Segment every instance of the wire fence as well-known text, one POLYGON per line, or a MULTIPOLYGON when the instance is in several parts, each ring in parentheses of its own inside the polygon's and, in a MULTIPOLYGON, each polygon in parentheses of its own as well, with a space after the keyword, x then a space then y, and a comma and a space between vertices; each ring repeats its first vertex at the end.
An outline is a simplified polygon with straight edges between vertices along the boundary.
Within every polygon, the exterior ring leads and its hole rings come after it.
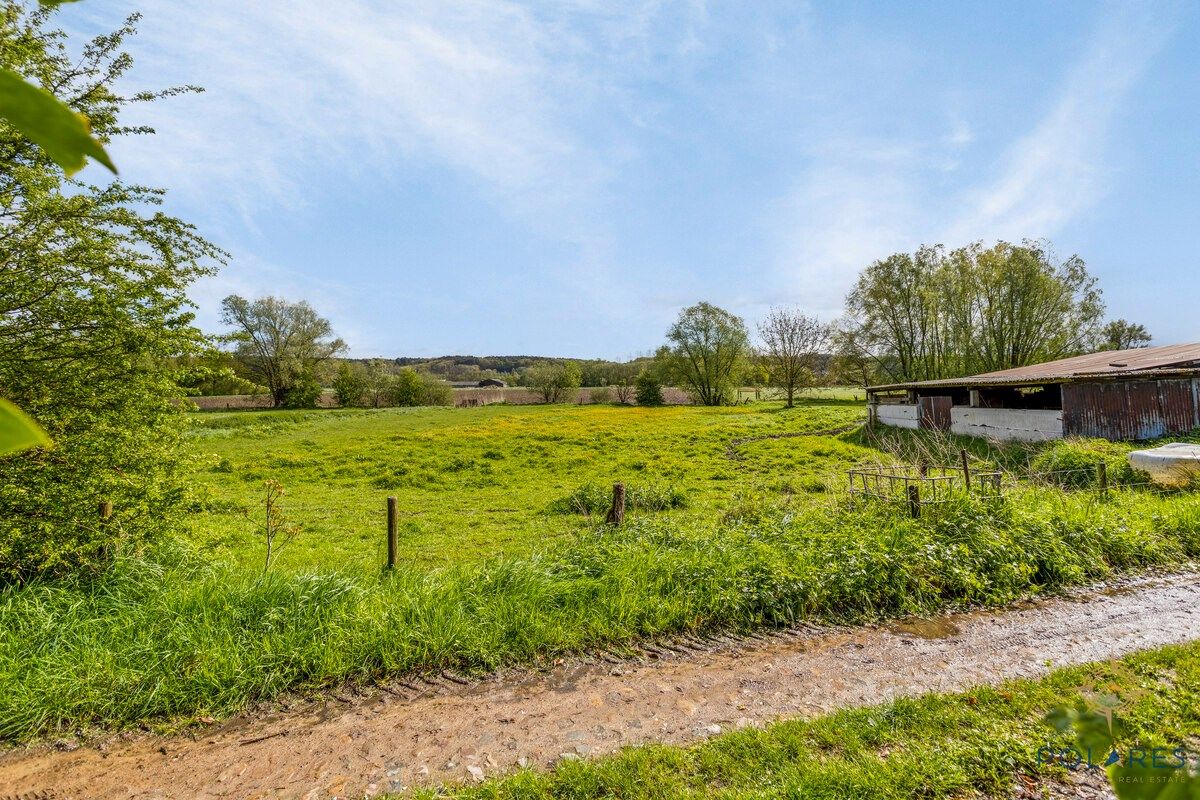
POLYGON ((1133 470, 1121 470, 1118 475, 1111 476, 1107 461, 1099 461, 1093 466, 1041 471, 1022 470, 1008 471, 991 468, 973 468, 965 451, 961 451, 961 464, 953 466, 932 466, 923 464, 891 465, 854 468, 847 471, 849 497, 906 505, 914 517, 919 516, 925 507, 942 505, 969 495, 988 500, 1000 500, 1021 487, 1049 488, 1074 493, 1091 493, 1099 497, 1107 497, 1115 493, 1135 493, 1173 496, 1200 490, 1200 479, 1183 479, 1173 483, 1158 483, 1145 473, 1133 470))

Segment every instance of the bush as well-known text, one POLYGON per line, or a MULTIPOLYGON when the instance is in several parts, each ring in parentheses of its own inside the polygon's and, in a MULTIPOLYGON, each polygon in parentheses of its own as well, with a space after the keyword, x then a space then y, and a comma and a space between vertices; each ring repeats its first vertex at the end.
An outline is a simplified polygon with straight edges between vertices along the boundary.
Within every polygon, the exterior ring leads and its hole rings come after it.
POLYGON ((333 389, 339 405, 346 407, 364 406, 368 387, 368 381, 364 368, 357 364, 342 362, 339 366, 337 375, 333 382, 333 389))
POLYGON ((559 403, 572 402, 576 396, 582 380, 582 374, 578 365, 572 361, 559 364, 553 363, 542 363, 529 368, 524 375, 524 382, 540 394, 545 403, 559 403))
MULTIPOLYGON (((172 364, 202 350, 203 336, 192 324, 188 287, 225 256, 184 221, 163 212, 161 191, 117 181, 69 180, 59 166, 10 124, 0 125, 0 214, 4 218, 0 258, 0 392, 41 424, 53 439, 53 448, 37 448, 0 458, 0 585, 48 575, 93 574, 106 566, 120 543, 139 544, 171 530, 186 505, 188 451, 181 440, 186 422, 172 364), (114 518, 102 526, 95 513, 100 499, 113 502, 114 518)), ((144 98, 123 76, 130 64, 121 44, 131 27, 69 46, 64 33, 49 28, 49 14, 6 3, 0 28, 0 65, 19 74, 35 77, 91 120, 94 133, 105 142, 136 130, 121 115, 126 103, 150 100, 172 93, 149 92, 144 98)))
POLYGON ((387 391, 387 399, 391 405, 403 407, 450 405, 453 399, 453 391, 449 385, 430 376, 421 374, 412 369, 406 367, 390 380, 387 391))
POLYGON ((1090 488, 1098 486, 1098 464, 1106 464, 1109 484, 1130 484, 1142 482, 1143 476, 1127 462, 1128 448, 1105 440, 1093 439, 1066 439, 1054 443, 1037 454, 1030 462, 1030 471, 1038 480, 1065 488, 1090 488))
POLYGON ((422 380, 422 404, 428 406, 448 406, 453 404, 453 388, 446 383, 428 375, 423 375, 422 380))
POLYGON ((638 405, 645 406, 664 406, 663 388, 657 375, 648 370, 643 370, 636 379, 636 386, 635 397, 638 405))
MULTIPOLYGON (((685 507, 688 499, 682 489, 671 485, 649 484, 645 485, 626 485, 626 510, 659 511, 685 507)), ((557 513, 573 513, 585 515, 605 514, 611 506, 612 494, 612 486, 589 483, 579 487, 570 494, 553 502, 550 507, 551 511, 557 513)))
POLYGON ((312 373, 305 373, 297 378, 294 384, 285 390, 283 398, 282 407, 286 409, 307 409, 316 408, 322 393, 322 388, 320 384, 312 373))
POLYGON ((612 402, 612 392, 610 388, 606 386, 602 386, 591 389, 590 394, 590 402, 594 404, 606 404, 612 402))

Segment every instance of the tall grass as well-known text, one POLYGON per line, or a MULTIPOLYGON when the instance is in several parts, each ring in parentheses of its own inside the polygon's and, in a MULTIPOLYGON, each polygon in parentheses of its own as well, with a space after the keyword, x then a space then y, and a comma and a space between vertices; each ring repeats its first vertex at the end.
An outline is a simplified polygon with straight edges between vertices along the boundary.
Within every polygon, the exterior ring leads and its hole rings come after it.
POLYGON ((1104 503, 1089 495, 1030 489, 996 506, 965 497, 917 521, 883 505, 819 507, 796 516, 786 504, 711 524, 652 518, 637 519, 623 529, 588 531, 553 554, 363 577, 335 572, 261 575, 206 564, 179 547, 164 548, 151 559, 122 558, 110 573, 95 582, 9 588, 0 595, 0 737, 11 741, 92 725, 123 726, 142 720, 229 713, 250 701, 282 693, 433 668, 478 670, 675 631, 749 627, 804 619, 853 620, 968 604, 1004 602, 1029 593, 1101 578, 1116 570, 1178 563, 1200 556, 1200 500, 1194 497, 1150 497, 1121 490, 1104 503))

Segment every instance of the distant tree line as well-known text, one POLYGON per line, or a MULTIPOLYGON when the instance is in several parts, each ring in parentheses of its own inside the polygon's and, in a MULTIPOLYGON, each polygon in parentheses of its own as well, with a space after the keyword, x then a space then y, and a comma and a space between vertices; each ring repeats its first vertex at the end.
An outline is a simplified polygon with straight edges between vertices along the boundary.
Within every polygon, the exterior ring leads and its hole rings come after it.
POLYGON ((705 301, 682 310, 656 353, 626 362, 516 356, 413 358, 350 360, 338 358, 346 347, 310 305, 268 298, 249 301, 234 295, 224 301, 225 320, 235 328, 223 341, 234 346, 231 352, 203 354, 181 365, 179 382, 189 392, 261 388, 278 407, 314 406, 324 385, 331 385, 341 406, 434 405, 453 401, 448 381, 474 382, 493 377, 536 392, 545 403, 575 402, 581 388, 589 387, 592 402, 650 405, 661 403, 663 385, 680 387, 699 405, 737 403, 741 387, 776 389, 789 408, 808 387, 836 384, 871 385, 884 382, 939 379, 1017 367, 1091 351, 1146 346, 1152 339, 1144 326, 1121 319, 1103 322, 1105 307, 1097 282, 1078 256, 1057 260, 1047 242, 1027 241, 1017 244, 1002 242, 985 248, 980 242, 950 250, 938 244, 892 255, 868 265, 853 283, 842 318, 826 323, 796 308, 772 307, 751 331, 741 317, 705 301))

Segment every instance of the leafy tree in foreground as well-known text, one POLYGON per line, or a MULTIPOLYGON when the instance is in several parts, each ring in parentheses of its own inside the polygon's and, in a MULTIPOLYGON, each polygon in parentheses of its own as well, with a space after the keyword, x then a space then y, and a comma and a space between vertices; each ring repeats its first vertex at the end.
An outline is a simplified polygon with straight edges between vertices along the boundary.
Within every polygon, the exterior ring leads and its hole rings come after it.
POLYGON ((750 351, 749 337, 745 324, 741 318, 706 302, 701 302, 682 311, 667 335, 668 345, 660 351, 660 357, 669 375, 691 394, 696 401, 708 407, 730 403, 744 363, 750 351))
POLYGON ((758 331, 762 344, 760 358, 767 370, 770 384, 785 391, 787 407, 793 407, 795 391, 813 385, 819 359, 830 338, 829 329, 815 318, 793 309, 773 308, 765 319, 758 324, 758 331))
MULTIPOLYGON (((0 124, 0 384, 7 396, 45 426, 56 445, 0 459, 0 582, 101 565, 117 539, 145 539, 170 526, 184 493, 181 437, 185 419, 172 399, 179 393, 165 364, 197 348, 201 338, 193 323, 185 288, 224 256, 185 222, 158 211, 162 191, 115 182, 99 187, 68 178, 44 150, 14 128, 0 124), (106 527, 96 518, 99 499, 112 500, 116 515, 106 527)), ((126 94, 112 88, 130 64, 120 47, 137 17, 114 33, 92 41, 76 59, 66 53, 61 32, 47 28, 48 14, 7 3, 0 13, 0 66, 50 86, 88 119, 100 139, 151 131, 121 125, 118 114, 129 102, 151 102, 175 91, 126 94)))
POLYGON ((259 394, 264 393, 264 388, 238 375, 236 368, 236 360, 231 353, 211 348, 197 355, 178 359, 174 365, 176 382, 189 396, 205 396, 259 394))
POLYGON ((1144 325, 1133 323, 1123 319, 1118 319, 1109 322, 1100 330, 1100 339, 1099 350, 1123 350, 1147 347, 1152 341, 1152 337, 1144 325))
POLYGON ((315 373, 318 365, 344 351, 346 346, 343 340, 334 337, 330 322, 322 317, 306 302, 293 303, 277 297, 266 297, 251 301, 237 295, 231 295, 222 300, 223 322, 236 328, 230 338, 236 343, 236 355, 256 381, 269 389, 275 407, 311 407, 317 401, 311 389, 316 383, 315 373))

